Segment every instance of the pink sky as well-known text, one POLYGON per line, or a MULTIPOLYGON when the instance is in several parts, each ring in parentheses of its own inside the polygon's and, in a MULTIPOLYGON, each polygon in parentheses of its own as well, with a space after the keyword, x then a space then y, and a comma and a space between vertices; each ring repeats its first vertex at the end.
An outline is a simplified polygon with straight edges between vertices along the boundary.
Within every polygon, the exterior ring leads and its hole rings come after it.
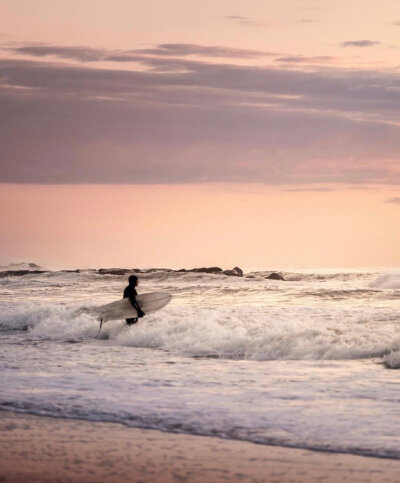
POLYGON ((385 189, 360 190, 334 187, 332 191, 313 191, 308 187, 298 188, 306 191, 292 191, 290 187, 271 188, 264 185, 225 184, 198 185, 70 185, 58 186, 28 185, 3 185, 0 195, 2 210, 0 217, 1 227, 0 241, 2 248, 1 262, 28 259, 52 268, 95 267, 113 266, 144 267, 157 266, 175 268, 218 265, 225 267, 240 266, 246 270, 261 268, 359 266, 394 266, 400 264, 398 244, 400 233, 400 199, 393 198, 394 193, 385 189))
POLYGON ((399 60, 400 7, 397 1, 272 1, 246 0, 213 2, 100 0, 95 1, 5 0, 0 4, 0 175, 2 208, 1 221, 1 263, 26 260, 53 266, 152 266, 241 265, 245 267, 399 265, 400 163, 400 87, 399 60))

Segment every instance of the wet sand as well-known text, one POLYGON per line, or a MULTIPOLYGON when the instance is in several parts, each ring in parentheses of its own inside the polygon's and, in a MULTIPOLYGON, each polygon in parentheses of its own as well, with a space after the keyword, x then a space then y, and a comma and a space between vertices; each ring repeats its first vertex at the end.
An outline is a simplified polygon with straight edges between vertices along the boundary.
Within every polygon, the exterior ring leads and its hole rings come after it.
POLYGON ((391 482, 400 481, 400 460, 395 460, 327 453, 262 445, 216 438, 164 433, 158 431, 129 428, 119 424, 60 419, 18 414, 0 410, 0 482, 7 482, 186 482, 318 482, 391 482))

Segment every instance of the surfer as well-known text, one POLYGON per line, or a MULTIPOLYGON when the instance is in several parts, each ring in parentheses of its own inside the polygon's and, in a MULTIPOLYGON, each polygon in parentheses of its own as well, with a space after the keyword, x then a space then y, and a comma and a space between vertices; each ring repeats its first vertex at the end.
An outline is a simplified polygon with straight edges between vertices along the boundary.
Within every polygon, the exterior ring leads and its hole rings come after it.
POLYGON ((141 309, 136 299, 137 294, 136 287, 139 283, 138 277, 133 275, 128 278, 129 284, 124 290, 123 298, 128 298, 133 307, 137 310, 138 315, 134 318, 130 318, 126 319, 127 325, 131 325, 138 322, 138 318, 144 317, 145 313, 141 309))

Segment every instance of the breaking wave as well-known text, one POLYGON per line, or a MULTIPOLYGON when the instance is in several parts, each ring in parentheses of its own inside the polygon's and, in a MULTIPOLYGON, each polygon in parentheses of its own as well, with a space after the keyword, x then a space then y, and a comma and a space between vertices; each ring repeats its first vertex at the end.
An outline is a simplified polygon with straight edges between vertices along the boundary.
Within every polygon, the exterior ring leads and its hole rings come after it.
POLYGON ((2 306, 0 316, 0 331, 8 331, 25 330, 37 336, 43 336, 56 339, 71 336, 89 337, 93 335, 94 331, 94 317, 90 316, 87 310, 83 306, 76 307, 59 304, 37 305, 28 303, 17 306, 2 306))
MULTIPOLYGON (((388 311, 366 313, 348 309, 334 310, 310 309, 306 307, 237 307, 233 308, 221 307, 215 308, 169 307, 160 312, 146 316, 146 320, 132 327, 126 327, 123 321, 115 321, 104 323, 100 337, 116 345, 163 350, 194 357, 214 357, 223 359, 266 360, 332 360, 382 357, 400 349, 400 337, 398 331, 398 315, 388 311)), ((17 330, 27 330, 30 336, 59 339, 74 338, 95 338, 99 328, 98 321, 88 307, 56 304, 43 306, 24 304, 17 307, 3 307, 0 316, 0 329, 4 331, 17 330)))

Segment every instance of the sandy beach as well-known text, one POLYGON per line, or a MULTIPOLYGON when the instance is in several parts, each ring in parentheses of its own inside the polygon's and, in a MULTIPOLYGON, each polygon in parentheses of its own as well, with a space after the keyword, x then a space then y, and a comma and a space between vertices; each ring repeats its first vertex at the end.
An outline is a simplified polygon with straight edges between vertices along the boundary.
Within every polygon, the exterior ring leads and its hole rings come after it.
POLYGON ((251 482, 302 482, 327 481, 392 482, 399 481, 400 461, 333 453, 326 453, 262 445, 216 438, 167 433, 151 430, 133 429, 119 424, 50 418, 0 411, 0 482, 46 482, 50 481, 69 482, 169 482, 178 481, 199 482, 203 481, 214 482, 230 481, 251 482))

